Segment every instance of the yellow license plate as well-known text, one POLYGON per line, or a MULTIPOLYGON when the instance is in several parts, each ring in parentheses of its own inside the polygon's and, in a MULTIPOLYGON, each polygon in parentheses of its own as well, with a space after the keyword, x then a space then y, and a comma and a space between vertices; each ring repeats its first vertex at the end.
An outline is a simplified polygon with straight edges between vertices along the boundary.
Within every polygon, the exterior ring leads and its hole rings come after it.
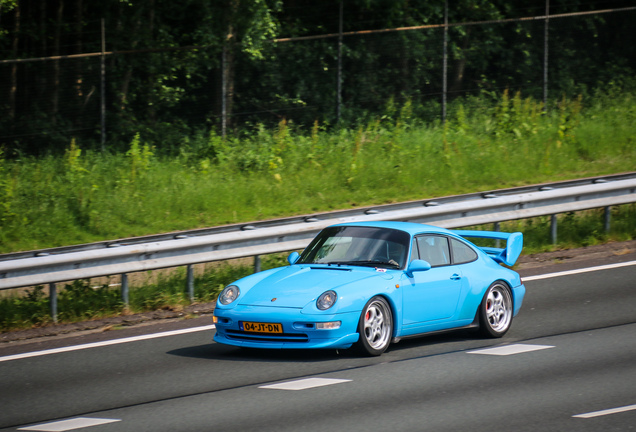
POLYGON ((266 333, 283 333, 282 324, 276 323, 269 323, 247 322, 242 322, 241 324, 242 330, 247 332, 266 333))

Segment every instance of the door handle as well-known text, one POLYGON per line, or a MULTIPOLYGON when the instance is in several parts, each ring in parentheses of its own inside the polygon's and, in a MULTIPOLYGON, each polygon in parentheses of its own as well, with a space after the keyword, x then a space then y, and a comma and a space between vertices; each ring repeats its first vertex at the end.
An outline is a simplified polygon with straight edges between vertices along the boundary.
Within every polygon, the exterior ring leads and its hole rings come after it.
POLYGON ((453 274, 450 278, 452 280, 460 280, 461 278, 461 276, 457 274, 453 274))

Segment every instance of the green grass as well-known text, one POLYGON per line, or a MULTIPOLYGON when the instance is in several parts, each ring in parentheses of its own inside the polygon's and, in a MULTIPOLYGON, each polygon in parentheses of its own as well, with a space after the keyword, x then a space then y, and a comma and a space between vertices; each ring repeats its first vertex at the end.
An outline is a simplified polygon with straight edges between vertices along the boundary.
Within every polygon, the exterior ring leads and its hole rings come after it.
MULTIPOLYGON (((184 138, 178 154, 170 154, 136 136, 131 138, 130 150, 124 154, 82 152, 80 144, 72 140, 63 155, 38 158, 0 156, 0 253, 43 248, 317 212, 479 191, 635 170, 636 166, 636 100, 633 93, 613 88, 590 97, 556 101, 545 114, 540 102, 505 93, 492 104, 483 98, 457 101, 446 124, 419 122, 409 102, 399 111, 351 128, 332 129, 316 123, 311 130, 303 130, 283 121, 272 132, 258 125, 250 132, 223 138, 208 132, 184 138)), ((551 245, 549 217, 507 222, 501 229, 524 231, 526 253, 636 238, 636 212, 634 204, 612 208, 612 231, 605 234, 601 210, 559 216, 559 244, 551 245)), ((79 285, 60 290, 60 318, 69 321, 124 311, 123 306, 115 301, 117 289, 83 290, 79 285), (65 298, 78 298, 80 292, 90 298, 97 291, 101 298, 76 310, 65 298)), ((0 324, 3 328, 47 322, 46 295, 36 290, 22 297, 3 297, 0 303, 0 324)), ((143 311, 186 302, 183 279, 168 279, 159 283, 142 285, 131 292, 130 311, 143 311)), ((196 282, 198 301, 212 300, 221 286, 250 269, 239 269, 212 272, 196 282)), ((172 278, 185 277, 177 272, 172 278)))

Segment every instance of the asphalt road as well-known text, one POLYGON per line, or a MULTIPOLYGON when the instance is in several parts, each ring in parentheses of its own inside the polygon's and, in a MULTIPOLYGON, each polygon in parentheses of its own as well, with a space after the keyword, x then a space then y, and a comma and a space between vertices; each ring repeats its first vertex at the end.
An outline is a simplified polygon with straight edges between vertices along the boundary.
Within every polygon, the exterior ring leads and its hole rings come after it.
MULTIPOLYGON (((627 266, 544 278, 544 274, 565 269, 537 268, 523 277, 528 291, 525 302, 509 333, 501 340, 480 339, 465 331, 401 341, 379 358, 359 358, 347 352, 319 351, 247 351, 211 343, 213 329, 200 329, 211 324, 210 318, 111 332, 0 347, 0 430, 78 430, 94 432, 115 431, 320 431, 328 430, 367 431, 495 431, 636 431, 636 263, 627 266), (139 340, 123 338, 164 331, 181 331, 185 333, 139 340), (78 344, 95 343, 119 337, 119 343, 75 349, 78 344), (54 348, 73 350, 48 354, 32 352, 54 348)), ((581 262, 572 267, 597 266, 608 262, 581 262)), ((612 258, 613 262, 634 260, 634 254, 612 258)))

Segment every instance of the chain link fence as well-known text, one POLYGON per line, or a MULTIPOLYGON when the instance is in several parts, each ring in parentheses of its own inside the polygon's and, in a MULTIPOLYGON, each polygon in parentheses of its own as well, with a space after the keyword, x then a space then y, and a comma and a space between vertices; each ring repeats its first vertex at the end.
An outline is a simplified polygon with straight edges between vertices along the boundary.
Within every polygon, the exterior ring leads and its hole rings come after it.
POLYGON ((410 100, 417 116, 425 121, 444 120, 448 101, 472 95, 497 94, 507 89, 541 100, 584 92, 623 73, 634 73, 634 47, 626 40, 617 40, 612 30, 636 22, 636 6, 581 13, 524 16, 485 22, 440 23, 425 26, 327 34, 270 41, 261 61, 229 45, 117 50, 109 51, 108 33, 100 32, 100 22, 89 22, 91 40, 83 44, 86 53, 74 55, 0 60, 0 146, 15 152, 36 153, 42 148, 65 149, 73 138, 98 148, 116 148, 117 143, 129 142, 133 133, 144 129, 145 136, 157 143, 180 142, 186 134, 213 128, 220 134, 257 124, 274 125, 283 120, 308 127, 317 122, 331 126, 341 121, 351 122, 388 113, 410 100))

